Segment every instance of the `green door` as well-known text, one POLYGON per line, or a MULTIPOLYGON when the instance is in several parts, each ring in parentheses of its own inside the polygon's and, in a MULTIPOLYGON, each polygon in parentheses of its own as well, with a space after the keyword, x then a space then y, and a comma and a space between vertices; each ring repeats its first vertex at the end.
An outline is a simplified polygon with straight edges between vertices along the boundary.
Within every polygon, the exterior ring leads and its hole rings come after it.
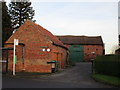
POLYGON ((83 60, 84 55, 83 50, 83 45, 71 45, 70 48, 70 61, 77 62, 82 62, 83 60))

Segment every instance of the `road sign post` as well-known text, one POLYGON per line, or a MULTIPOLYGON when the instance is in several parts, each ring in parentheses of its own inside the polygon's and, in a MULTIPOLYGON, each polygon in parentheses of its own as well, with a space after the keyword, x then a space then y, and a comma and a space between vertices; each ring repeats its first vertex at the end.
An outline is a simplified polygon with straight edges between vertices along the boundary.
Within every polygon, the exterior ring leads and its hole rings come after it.
POLYGON ((18 45, 18 39, 14 39, 14 45, 13 58, 13 75, 15 75, 15 70, 16 58, 15 52, 16 48, 15 46, 18 45))

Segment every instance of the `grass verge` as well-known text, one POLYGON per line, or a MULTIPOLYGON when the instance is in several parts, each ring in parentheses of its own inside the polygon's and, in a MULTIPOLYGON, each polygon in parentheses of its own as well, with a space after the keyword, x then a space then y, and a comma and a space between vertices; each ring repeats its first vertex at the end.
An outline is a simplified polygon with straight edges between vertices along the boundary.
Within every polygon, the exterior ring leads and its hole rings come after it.
POLYGON ((94 80, 98 81, 108 84, 113 85, 119 87, 120 87, 120 78, 112 76, 105 75, 99 74, 94 74, 92 75, 93 79, 96 79, 94 80))

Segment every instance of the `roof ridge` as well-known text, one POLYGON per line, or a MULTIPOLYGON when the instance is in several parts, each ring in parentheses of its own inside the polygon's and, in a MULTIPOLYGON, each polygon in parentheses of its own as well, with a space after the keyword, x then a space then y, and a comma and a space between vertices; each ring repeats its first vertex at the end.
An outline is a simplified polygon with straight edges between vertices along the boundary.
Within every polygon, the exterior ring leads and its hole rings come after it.
POLYGON ((89 37, 87 38, 92 37, 102 37, 100 36, 92 36, 80 35, 56 35, 54 36, 61 37, 89 37))
POLYGON ((103 41, 101 36, 56 36, 65 44, 84 44, 88 45, 92 44, 97 45, 103 45, 103 41))

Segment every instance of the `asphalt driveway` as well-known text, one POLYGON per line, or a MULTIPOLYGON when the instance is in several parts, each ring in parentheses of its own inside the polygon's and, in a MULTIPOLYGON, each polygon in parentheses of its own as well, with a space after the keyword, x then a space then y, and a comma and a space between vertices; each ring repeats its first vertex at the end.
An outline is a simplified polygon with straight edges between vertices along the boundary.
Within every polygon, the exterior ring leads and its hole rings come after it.
POLYGON ((40 77, 36 79, 33 80, 48 80, 52 82, 58 82, 69 83, 73 85, 74 87, 79 88, 112 88, 113 86, 108 85, 98 82, 97 82, 91 78, 92 72, 92 63, 90 62, 79 62, 81 63, 76 63, 76 66, 66 69, 64 69, 66 70, 60 73, 53 74, 49 76, 45 77, 40 77))
POLYGON ((22 87, 27 88, 114 88, 114 86, 107 85, 99 82, 97 82, 91 78, 92 70, 92 66, 91 62, 79 62, 81 63, 77 63, 76 66, 68 68, 63 71, 59 73, 55 73, 50 75, 44 75, 35 77, 27 78, 13 78, 15 79, 11 78, 12 79, 4 77, 3 80, 3 88, 11 88, 11 85, 13 89, 14 87, 18 88, 22 87), (14 85, 15 83, 16 85, 16 86, 14 85), (16 83, 17 82, 19 83, 16 83))

